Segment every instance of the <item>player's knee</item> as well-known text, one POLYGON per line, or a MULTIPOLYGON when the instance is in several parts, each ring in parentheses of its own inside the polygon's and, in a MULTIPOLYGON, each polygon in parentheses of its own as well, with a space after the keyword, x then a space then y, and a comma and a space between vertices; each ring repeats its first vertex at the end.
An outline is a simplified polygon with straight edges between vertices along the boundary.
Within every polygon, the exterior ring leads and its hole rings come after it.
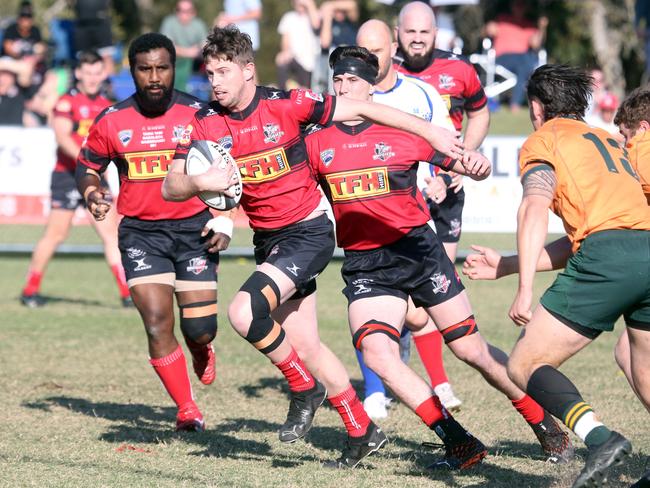
POLYGON ((169 316, 169 314, 159 310, 145 310, 147 311, 141 312, 147 335, 150 340, 159 340, 173 334, 173 316, 169 316))
POLYGON ((390 367, 391 362, 398 357, 391 348, 391 341, 399 345, 400 335, 399 330, 387 323, 375 320, 371 320, 363 324, 355 333, 352 338, 354 347, 362 352, 365 364, 381 376, 386 368, 390 367), (381 337, 375 337, 371 340, 368 340, 368 336, 378 335, 381 337))
POLYGON ((528 380, 532 373, 531 367, 530 363, 517 354, 514 354, 509 357, 506 368, 507 374, 510 380, 523 390, 526 392, 528 380))
POLYGON ((249 294, 238 292, 229 305, 227 315, 228 313, 228 318, 232 326, 241 336, 245 336, 248 332, 252 318, 250 299, 249 294))
POLYGON ((429 320, 429 316, 423 308, 414 308, 409 307, 406 317, 405 321, 408 327, 412 331, 418 331, 424 328, 428 324, 429 320))
POLYGON ((212 341, 216 336, 218 324, 217 319, 217 304, 215 300, 192 303, 180 306, 180 327, 184 336, 194 342, 201 344, 206 344, 212 341))

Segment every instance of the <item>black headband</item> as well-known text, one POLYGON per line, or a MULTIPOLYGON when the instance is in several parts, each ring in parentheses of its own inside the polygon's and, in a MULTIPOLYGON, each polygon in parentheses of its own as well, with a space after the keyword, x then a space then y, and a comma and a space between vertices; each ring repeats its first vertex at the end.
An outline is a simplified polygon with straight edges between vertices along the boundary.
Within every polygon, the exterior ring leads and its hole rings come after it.
POLYGON ((357 76, 371 84, 374 84, 378 74, 378 70, 361 59, 354 57, 345 57, 337 60, 333 67, 333 76, 340 75, 346 73, 357 76))

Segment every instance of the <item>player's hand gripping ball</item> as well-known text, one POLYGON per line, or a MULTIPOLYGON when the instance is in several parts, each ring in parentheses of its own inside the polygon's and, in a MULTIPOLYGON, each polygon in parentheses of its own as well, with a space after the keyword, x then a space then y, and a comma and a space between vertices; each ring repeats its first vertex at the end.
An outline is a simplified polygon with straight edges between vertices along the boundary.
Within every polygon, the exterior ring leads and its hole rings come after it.
POLYGON ((225 169, 231 164, 234 168, 232 185, 226 190, 234 196, 229 196, 223 193, 210 191, 202 192, 197 196, 209 206, 218 210, 229 210, 235 207, 239 202, 241 198, 243 187, 241 179, 237 165, 234 159, 226 149, 216 142, 204 140, 195 140, 192 143, 187 156, 185 168, 187 174, 191 176, 205 173, 213 164, 217 164, 220 169, 225 169))

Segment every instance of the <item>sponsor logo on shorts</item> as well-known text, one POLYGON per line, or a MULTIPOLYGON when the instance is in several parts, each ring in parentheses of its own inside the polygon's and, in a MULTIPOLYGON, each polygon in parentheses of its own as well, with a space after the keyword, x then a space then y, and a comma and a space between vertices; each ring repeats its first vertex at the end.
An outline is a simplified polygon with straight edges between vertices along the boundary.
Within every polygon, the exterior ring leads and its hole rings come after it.
POLYGON ((332 163, 334 157, 335 151, 335 150, 331 148, 325 150, 320 153, 320 158, 324 166, 327 167, 332 163))
POLYGON ((271 250, 269 254, 269 257, 279 253, 280 247, 279 249, 279 245, 275 245, 271 250))
POLYGON ((459 219, 452 219, 450 222, 450 226, 449 235, 453 236, 454 237, 459 237, 459 236, 461 232, 461 223, 459 219))
POLYGON ((390 192, 387 167, 379 167, 328 174, 326 178, 331 192, 333 201, 342 201, 379 196, 390 192))
POLYGON ((361 278, 353 281, 351 285, 357 288, 353 293, 355 296, 363 294, 370 293, 373 289, 369 286, 365 286, 371 284, 375 280, 365 278, 361 278))
POLYGON ((435 294, 441 293, 446 294, 449 288, 450 280, 442 273, 439 272, 435 274, 429 279, 432 281, 434 295, 435 294))
POLYGON ((373 160, 378 160, 385 161, 392 157, 396 154, 391 150, 391 146, 384 143, 385 142, 380 142, 375 144, 375 149, 374 151, 373 160))
POLYGON ((298 270, 302 269, 296 265, 296 264, 292 262, 292 266, 287 266, 286 269, 295 276, 297 277, 298 275, 298 270))
POLYGON ((132 139, 133 133, 133 131, 129 129, 125 130, 123 130, 118 132, 118 138, 124 147, 128 146, 128 145, 132 139))
POLYGON ((189 266, 187 266, 186 271, 194 273, 192 274, 198 275, 204 271, 208 268, 207 263, 207 259, 204 257, 196 257, 189 260, 189 266))
POLYGON ((237 159, 237 162, 243 183, 259 183, 275 179, 290 171, 290 166, 283 148, 280 147, 275 149, 243 158, 237 159))
POLYGON ((73 206, 77 204, 81 198, 81 194, 75 189, 71 189, 73 190, 68 191, 65 193, 65 197, 68 201, 68 206, 73 206))
POLYGON ((263 125, 264 141, 266 143, 272 142, 277 143, 284 134, 284 131, 280 130, 280 125, 269 123, 263 125))
POLYGON ((133 271, 141 271, 151 269, 152 266, 146 263, 145 262, 146 257, 142 257, 141 259, 134 259, 133 262, 136 265, 133 271))
POLYGON ((131 180, 143 180, 164 178, 168 171, 168 167, 172 162, 175 150, 163 150, 159 151, 146 151, 142 152, 126 153, 125 157, 128 167, 128 178, 131 180))

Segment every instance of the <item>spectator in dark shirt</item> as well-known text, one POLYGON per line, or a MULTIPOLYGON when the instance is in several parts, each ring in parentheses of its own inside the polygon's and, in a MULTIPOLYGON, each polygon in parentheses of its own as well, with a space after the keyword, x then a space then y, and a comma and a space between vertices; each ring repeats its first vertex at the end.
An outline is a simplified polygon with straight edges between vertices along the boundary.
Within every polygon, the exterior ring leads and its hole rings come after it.
POLYGON ((110 0, 77 0, 74 2, 75 20, 75 48, 77 52, 89 50, 97 51, 101 55, 108 74, 111 75, 114 73, 114 64, 113 57, 116 51, 112 38, 110 4, 110 0))
POLYGON ((0 69, 0 126, 10 125, 15 126, 20 126, 24 125, 25 109, 25 99, 23 94, 16 82, 16 75, 10 71, 4 69, 0 69))

